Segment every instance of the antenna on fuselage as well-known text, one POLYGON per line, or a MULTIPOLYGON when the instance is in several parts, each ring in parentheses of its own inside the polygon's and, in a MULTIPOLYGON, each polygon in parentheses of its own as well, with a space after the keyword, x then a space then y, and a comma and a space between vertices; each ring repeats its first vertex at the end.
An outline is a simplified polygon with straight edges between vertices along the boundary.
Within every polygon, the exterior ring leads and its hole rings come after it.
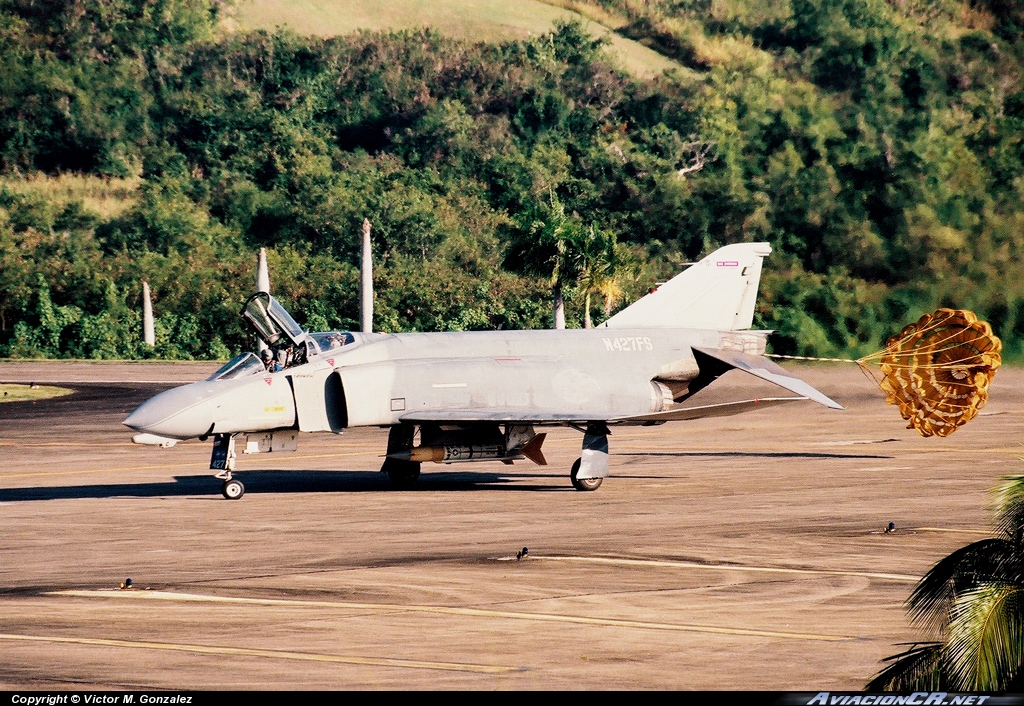
POLYGON ((372 229, 368 218, 364 218, 362 229, 363 234, 361 254, 360 311, 361 330, 368 333, 372 332, 373 304, 372 254, 370 234, 372 229))
MULTIPOLYGON (((266 254, 266 248, 260 248, 258 259, 258 266, 256 286, 256 291, 270 293, 269 273, 266 254)), ((269 347, 262 339, 258 341, 258 347, 259 351, 267 350, 269 347)))

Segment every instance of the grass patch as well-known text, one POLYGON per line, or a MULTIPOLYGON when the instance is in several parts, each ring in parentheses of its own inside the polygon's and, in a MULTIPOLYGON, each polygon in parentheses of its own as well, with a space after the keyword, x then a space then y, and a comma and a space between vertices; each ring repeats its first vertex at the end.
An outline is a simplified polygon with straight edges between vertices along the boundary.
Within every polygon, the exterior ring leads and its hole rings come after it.
POLYGON ((472 41, 495 42, 528 38, 549 32, 557 21, 580 20, 591 34, 608 38, 624 69, 637 76, 654 77, 672 69, 688 72, 682 65, 633 40, 620 36, 613 31, 623 25, 623 18, 585 2, 565 0, 407 0, 241 0, 227 25, 244 30, 267 29, 284 26, 301 35, 326 37, 347 34, 360 30, 383 31, 409 29, 428 26, 443 34, 472 41))
POLYGON ((62 203, 81 202, 85 208, 99 215, 105 220, 117 217, 133 205, 137 197, 137 191, 142 181, 141 177, 127 178, 106 178, 95 175, 64 173, 53 176, 37 173, 27 176, 18 177, 14 176, 0 177, 0 187, 6 188, 10 193, 36 195, 51 203, 62 203))
POLYGON ((0 403, 11 402, 31 401, 59 397, 73 394, 74 390, 55 386, 41 385, 32 386, 27 384, 12 384, 0 383, 0 403))
POLYGON ((577 13, 612 30, 618 30, 628 25, 630 21, 628 17, 621 14, 615 13, 604 7, 585 0, 540 0, 546 4, 567 9, 577 13))

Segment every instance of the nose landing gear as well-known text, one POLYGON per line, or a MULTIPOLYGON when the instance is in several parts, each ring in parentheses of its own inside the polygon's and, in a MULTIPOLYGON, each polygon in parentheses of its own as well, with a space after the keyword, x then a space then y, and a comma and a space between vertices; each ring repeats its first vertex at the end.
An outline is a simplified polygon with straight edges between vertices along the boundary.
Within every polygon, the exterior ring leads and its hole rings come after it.
POLYGON ((236 456, 234 449, 234 436, 230 434, 215 434, 210 469, 219 471, 214 477, 224 481, 221 488, 222 495, 227 499, 233 500, 241 498, 246 490, 242 482, 232 477, 232 472, 235 466, 236 456))

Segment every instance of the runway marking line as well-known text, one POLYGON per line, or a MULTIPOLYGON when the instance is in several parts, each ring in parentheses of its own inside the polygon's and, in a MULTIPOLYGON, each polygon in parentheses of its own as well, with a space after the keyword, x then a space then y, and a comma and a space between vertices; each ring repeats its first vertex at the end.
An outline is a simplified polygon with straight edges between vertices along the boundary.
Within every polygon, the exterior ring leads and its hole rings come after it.
POLYGON ((0 640, 73 644, 185 652, 218 655, 245 656, 304 661, 448 671, 458 671, 488 674, 503 674, 525 671, 525 668, 463 663, 335 655, 328 654, 215 646, 191 644, 70 637, 5 634, 0 633, 0 640))
POLYGON ((920 580, 919 576, 873 572, 818 569, 800 569, 779 567, 709 564, 698 562, 675 560, 634 559, 606 557, 540 556, 536 557, 530 556, 529 561, 559 561, 631 566, 652 566, 670 568, 690 568, 710 570, 736 571, 826 576, 843 576, 867 578, 916 583, 920 580))
POLYGON ((91 598, 128 598, 171 601, 258 605, 288 607, 306 607, 432 614, 561 623, 610 627, 788 639, 835 642, 858 639, 853 636, 764 630, 670 623, 652 622, 613 618, 594 618, 546 613, 532 613, 440 606, 318 601, 294 599, 263 599, 179 593, 161 591, 63 590, 45 594, 50 595, 91 598))
POLYGON ((913 528, 907 528, 917 531, 937 532, 956 533, 970 534, 989 537, 993 535, 993 532, 980 530, 961 529, 949 528, 921 527, 915 527, 913 528))
POLYGON ((133 445, 130 441, 112 442, 74 442, 73 444, 68 442, 26 442, 11 440, 1 440, 0 447, 65 447, 73 445, 75 447, 121 447, 133 445))

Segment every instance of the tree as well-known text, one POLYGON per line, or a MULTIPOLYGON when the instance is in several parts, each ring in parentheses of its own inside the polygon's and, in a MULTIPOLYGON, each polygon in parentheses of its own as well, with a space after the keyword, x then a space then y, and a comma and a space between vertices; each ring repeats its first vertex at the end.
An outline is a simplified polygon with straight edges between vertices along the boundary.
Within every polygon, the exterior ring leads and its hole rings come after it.
POLYGON ((1024 475, 1008 476, 997 489, 997 526, 999 536, 974 542, 950 554, 929 570, 915 588, 908 601, 908 609, 913 622, 938 630, 941 640, 916 644, 906 651, 888 658, 891 663, 866 686, 867 690, 927 690, 992 691, 1019 690, 1024 684, 1024 475))
POLYGON ((635 274, 637 264, 626 247, 618 243, 614 232, 599 229, 594 223, 582 230, 582 237, 577 240, 579 277, 578 285, 584 296, 584 328, 592 328, 591 305, 592 295, 596 293, 603 298, 605 318, 608 318, 615 303, 623 294, 622 285, 625 279, 635 274))
POLYGON ((567 215, 563 205, 553 193, 550 197, 550 204, 538 203, 534 209, 520 216, 522 237, 512 247, 506 257, 506 265, 526 273, 549 278, 553 303, 553 327, 560 330, 566 328, 565 311, 565 289, 576 284, 579 280, 582 272, 581 244, 586 240, 586 231, 575 214, 567 215))
POLYGON ((553 251, 548 260, 551 270, 551 282, 553 301, 553 321, 555 329, 566 329, 565 315, 564 289, 576 281, 581 273, 581 260, 579 254, 579 244, 581 240, 581 228, 577 218, 567 217, 561 204, 556 201, 550 218, 540 233, 541 245, 550 247, 553 251))

